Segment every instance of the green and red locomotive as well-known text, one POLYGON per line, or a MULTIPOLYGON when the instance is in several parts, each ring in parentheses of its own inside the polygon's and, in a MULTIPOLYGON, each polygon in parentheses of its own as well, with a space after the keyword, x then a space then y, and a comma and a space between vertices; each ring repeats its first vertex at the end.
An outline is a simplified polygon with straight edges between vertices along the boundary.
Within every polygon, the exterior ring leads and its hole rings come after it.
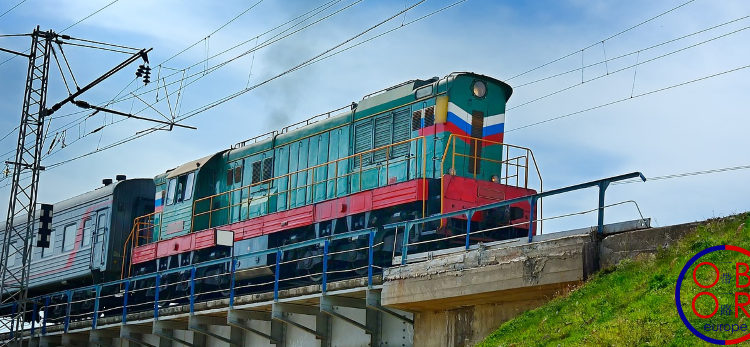
MULTIPOLYGON (((231 148, 182 165, 155 177, 156 191, 154 212, 136 219, 128 244, 130 269, 125 269, 123 276, 149 273, 202 262, 211 259, 240 255, 343 232, 383 226, 387 224, 533 194, 529 182, 542 183, 531 150, 503 143, 504 112, 512 90, 506 83, 484 75, 460 72, 441 78, 408 81, 366 96, 360 102, 239 143, 231 148)), ((472 230, 487 230, 472 237, 471 242, 483 242, 527 235, 529 228, 530 203, 519 203, 509 207, 477 213, 472 219, 472 230)), ((449 236, 464 234, 467 220, 447 219, 418 229, 410 237, 416 240, 442 239, 449 244, 453 239, 449 236)), ((340 253, 329 258, 332 268, 355 269, 368 260, 344 250, 360 247, 368 240, 355 239, 330 245, 340 253)), ((312 276, 320 272, 321 262, 313 256, 323 252, 317 246, 298 249, 296 254, 282 254, 290 259, 311 259, 294 263, 287 270, 312 276)), ((378 261, 384 265, 390 264, 393 250, 398 249, 400 240, 381 230, 377 233, 378 261)), ((241 259, 236 269, 252 269, 246 279, 269 274, 268 264, 273 264, 272 255, 241 259)), ((178 278, 164 278, 162 284, 174 282, 175 293, 187 290, 187 285, 178 278)), ((227 270, 204 268, 199 276, 206 277, 227 270)), ((416 242, 414 247, 429 250, 435 244, 416 242)))

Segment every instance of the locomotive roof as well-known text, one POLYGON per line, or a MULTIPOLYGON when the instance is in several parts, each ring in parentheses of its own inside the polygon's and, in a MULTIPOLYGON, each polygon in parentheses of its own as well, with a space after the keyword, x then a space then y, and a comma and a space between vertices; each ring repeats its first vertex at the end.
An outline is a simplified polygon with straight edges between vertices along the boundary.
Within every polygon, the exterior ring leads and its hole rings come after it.
MULTIPOLYGON (((240 142, 228 150, 223 150, 208 156, 181 165, 165 173, 168 179, 195 169, 197 164, 202 165, 213 157, 226 152, 230 160, 261 152, 272 148, 272 140, 275 145, 281 145, 312 134, 361 118, 367 117, 401 104, 405 99, 413 97, 414 90, 430 84, 436 85, 439 89, 456 77, 464 75, 472 76, 490 81, 504 89, 507 100, 512 95, 512 88, 506 83, 490 76, 469 72, 453 72, 442 78, 435 77, 425 80, 410 80, 363 96, 359 103, 352 103, 351 109, 332 115, 336 112, 349 107, 349 105, 327 113, 321 114, 286 127, 279 131, 274 131, 240 142)), ((156 177, 165 175, 161 174, 156 177)))
POLYGON ((199 159, 188 162, 179 166, 174 169, 167 171, 167 178, 171 178, 179 176, 179 175, 193 171, 199 168, 205 164, 209 160, 222 152, 217 152, 199 159))

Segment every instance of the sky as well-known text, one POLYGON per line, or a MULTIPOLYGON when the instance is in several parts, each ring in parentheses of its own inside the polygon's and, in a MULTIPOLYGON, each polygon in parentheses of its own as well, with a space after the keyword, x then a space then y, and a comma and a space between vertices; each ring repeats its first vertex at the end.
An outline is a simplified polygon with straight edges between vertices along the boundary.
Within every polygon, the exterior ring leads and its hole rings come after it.
MULTIPOLYGON (((747 90, 750 86, 750 2, 742 0, 614 1, 464 1, 424 18, 457 0, 397 1, 348 0, 316 1, 251 1, 43 0, 7 0, 0 2, 0 35, 30 33, 36 26, 78 38, 149 49, 152 83, 145 87, 135 76, 136 62, 86 93, 78 99, 151 118, 189 117, 180 123, 199 128, 150 131, 156 124, 101 113, 91 116, 72 105, 65 106, 49 119, 42 164, 49 168, 40 177, 39 202, 55 202, 99 187, 102 179, 125 173, 128 177, 152 177, 182 163, 214 153, 246 139, 360 100, 366 94, 412 79, 446 75, 455 71, 472 71, 504 80, 515 89, 506 113, 505 142, 533 149, 546 190, 634 171, 653 177, 750 165, 750 144, 747 90), (329 50, 334 52, 349 47, 353 48, 271 79, 329 50), (207 110, 200 108, 248 88, 252 88, 207 110), (137 134, 144 136, 108 149, 109 145, 137 134), (362 35, 358 34, 406 9, 403 13, 362 35), (79 160, 60 163, 90 153, 79 160)), ((653 225, 662 226, 711 218, 750 210, 750 169, 610 186, 607 192, 607 204, 633 200, 653 225)), ((0 51, 0 137, 1 159, 12 161, 22 104, 27 62, 0 51)), ((62 47, 78 84, 82 86, 129 57, 125 54, 74 46, 62 47)), ((543 213, 546 218, 594 209, 598 200, 595 189, 545 199, 543 213)), ((590 214, 550 220, 543 228, 547 233, 594 224, 596 215, 590 214)), ((51 64, 48 101, 50 105, 68 96, 55 61, 51 64)), ((636 219, 640 214, 631 202, 606 209, 606 223, 636 219)), ((0 37, 0 47, 24 52, 31 45, 28 37, 0 37)), ((10 178, 0 177, 0 210, 6 211, 10 178)))

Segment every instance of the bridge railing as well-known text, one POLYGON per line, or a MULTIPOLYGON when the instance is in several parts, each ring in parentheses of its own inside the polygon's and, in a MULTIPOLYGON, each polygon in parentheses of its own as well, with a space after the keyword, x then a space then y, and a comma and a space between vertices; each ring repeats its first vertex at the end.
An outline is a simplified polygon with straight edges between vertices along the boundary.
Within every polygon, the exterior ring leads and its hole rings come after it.
MULTIPOLYGON (((159 319, 160 310, 177 304, 188 305, 190 314, 194 312, 196 303, 211 299, 228 299, 228 306, 234 306, 236 296, 241 295, 273 292, 273 300, 278 300, 280 291, 301 284, 320 284, 318 291, 325 294, 331 281, 351 277, 366 278, 365 286, 373 287, 373 276, 382 273, 382 264, 375 264, 375 248, 384 243, 375 243, 376 229, 369 228, 314 239, 265 250, 219 259, 208 260, 197 264, 160 270, 150 274, 136 275, 125 279, 47 294, 29 299, 32 309, 29 315, 31 322, 28 327, 32 336, 41 332, 44 336, 50 326, 59 326, 65 332, 69 331, 71 323, 78 321, 89 321, 94 330, 103 317, 121 317, 116 323, 126 323, 130 313, 151 312, 154 319, 159 319), (319 258, 321 266, 309 272, 281 271, 283 266, 295 268, 299 263, 319 258), (328 266, 342 256, 346 259, 354 259, 352 267, 332 269, 328 266), (260 258, 273 259, 265 265, 242 268, 243 262, 260 258), (304 255, 300 257, 288 258, 292 253, 304 255), (348 272, 355 276, 347 276, 348 272)), ((10 312, 18 307, 17 303, 0 305, 0 312, 10 312)))
POLYGON ((384 230, 394 230, 396 235, 394 239, 394 257, 396 253, 396 242, 399 230, 402 230, 401 251, 400 249, 401 264, 406 264, 410 247, 432 243, 442 243, 462 237, 465 249, 469 250, 472 238, 478 239, 477 234, 511 228, 527 230, 528 242, 532 242, 535 226, 542 219, 536 219, 534 215, 537 203, 542 198, 561 194, 592 187, 598 187, 598 205, 596 209, 597 215, 597 231, 600 235, 603 231, 605 201, 605 193, 610 183, 620 181, 637 178, 646 181, 645 176, 639 172, 631 173, 588 182, 517 198, 502 201, 448 213, 442 213, 438 215, 401 222, 384 225, 384 230), (524 202, 530 205, 528 218, 524 222, 485 229, 472 231, 472 220, 477 213, 500 208, 509 208, 511 205, 524 202), (446 227, 444 221, 449 218, 458 218, 466 220, 465 230, 459 234, 448 232, 445 228, 441 238, 439 230, 446 227), (415 228, 429 228, 430 223, 435 230, 434 237, 427 240, 411 241, 410 236, 415 234, 415 228))
MULTIPOLYGON (((473 208, 384 226, 384 230, 366 229, 327 236, 274 248, 225 258, 208 260, 191 265, 160 269, 152 273, 134 276, 120 280, 56 292, 28 299, 26 306, 33 309, 25 314, 31 323, 26 327, 33 336, 46 334, 50 327, 68 332, 72 323, 85 320, 93 330, 100 324, 125 324, 131 313, 143 313, 143 318, 158 319, 162 309, 177 306, 194 313, 198 302, 214 299, 228 299, 227 307, 234 307, 238 297, 250 294, 267 293, 269 300, 278 301, 284 289, 301 285, 320 284, 314 291, 326 293, 331 282, 342 279, 359 278, 365 280, 360 284, 373 288, 374 277, 392 262, 391 254, 376 254, 393 233, 394 244, 400 244, 401 264, 407 263, 410 246, 416 245, 409 238, 410 230, 415 226, 461 216, 470 221, 475 213, 524 201, 532 204, 540 198, 592 187, 599 188, 599 205, 593 211, 598 211, 598 229, 601 234, 603 227, 604 195, 609 183, 638 177, 645 180, 641 172, 612 177, 473 208), (308 262, 319 259, 319 266, 311 267, 308 262), (398 229, 407 231, 402 234, 402 241, 398 242, 398 229), (298 269, 311 269, 303 273, 298 269)), ((0 317, 16 311, 18 303, 0 304, 0 317)), ((467 250, 473 233, 468 221, 466 233, 459 236, 465 238, 467 250)), ((533 226, 529 225, 529 243, 532 239, 533 226)), ((531 216, 526 224, 537 222, 531 216)))

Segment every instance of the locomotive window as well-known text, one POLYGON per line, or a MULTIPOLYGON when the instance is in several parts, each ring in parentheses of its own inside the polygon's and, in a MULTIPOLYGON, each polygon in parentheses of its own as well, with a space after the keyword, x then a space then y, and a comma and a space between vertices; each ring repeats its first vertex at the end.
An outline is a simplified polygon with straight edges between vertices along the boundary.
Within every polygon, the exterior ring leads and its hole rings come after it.
POLYGON ((193 192, 194 180, 195 176, 195 172, 190 172, 192 173, 187 174, 186 184, 185 188, 184 199, 187 200, 192 198, 193 192))
POLYGON ((75 246, 76 230, 76 224, 72 223, 64 227, 63 234, 63 246, 62 250, 63 252, 72 250, 75 246))
POLYGON ((255 184, 261 181, 261 161, 256 161, 252 163, 252 184, 255 184))
POLYGON ((234 178, 233 168, 232 170, 231 168, 227 170, 226 180, 227 182, 227 186, 229 186, 233 184, 233 176, 234 178))
POLYGON ((421 128, 421 115, 422 111, 420 110, 418 110, 413 112, 412 121, 412 130, 415 131, 421 128))
POLYGON ((415 95, 415 99, 419 99, 430 95, 433 93, 433 87, 434 86, 430 85, 416 90, 415 95))
POLYGON ((243 166, 239 166, 234 168, 234 182, 237 183, 241 183, 242 181, 242 172, 243 166))
POLYGON ((83 223, 83 225, 82 246, 86 246, 90 245, 93 226, 92 219, 90 218, 86 218, 83 223))
POLYGON ((269 157, 270 158, 265 158, 263 161, 263 180, 268 180, 272 178, 273 176, 273 158, 269 157))
POLYGON ((431 126, 434 125, 434 118, 435 120, 434 113, 434 106, 431 106, 425 110, 425 127, 431 126))
POLYGON ((176 180, 174 178, 169 180, 167 194, 167 200, 166 204, 171 206, 174 202, 176 184, 176 180))

